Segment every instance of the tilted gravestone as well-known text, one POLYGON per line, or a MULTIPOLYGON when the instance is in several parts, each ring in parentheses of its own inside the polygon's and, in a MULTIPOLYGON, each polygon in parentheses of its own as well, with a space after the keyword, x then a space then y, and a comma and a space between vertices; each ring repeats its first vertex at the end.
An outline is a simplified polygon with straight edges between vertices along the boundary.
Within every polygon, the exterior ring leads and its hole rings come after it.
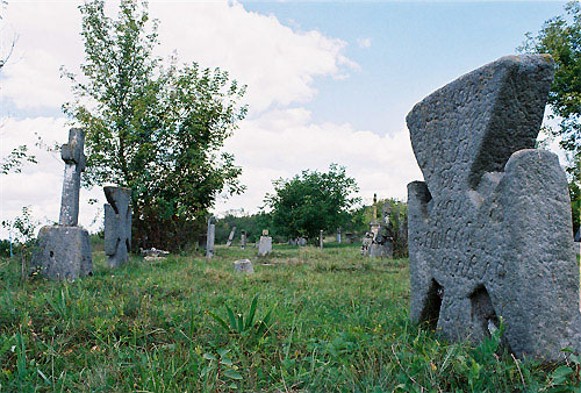
POLYGON ((234 226, 231 231, 228 238, 226 246, 229 247, 232 245, 234 238, 236 230, 236 226, 234 226))
POLYGON ((108 257, 108 263, 109 267, 115 267, 119 266, 127 261, 131 247, 131 236, 132 214, 130 206, 131 192, 131 188, 104 186, 104 191, 106 198, 109 203, 104 205, 105 220, 104 229, 104 243, 105 253, 108 257))
POLYGON ((92 262, 90 241, 88 231, 78 226, 80 180, 81 174, 85 170, 86 158, 83 151, 84 147, 84 132, 80 129, 71 128, 69 132, 69 143, 62 146, 61 151, 61 157, 65 163, 65 167, 59 224, 55 226, 46 226, 40 229, 37 241, 37 247, 32 258, 31 267, 33 271, 38 271, 43 275, 52 279, 73 279, 92 274, 92 262))
POLYGON ((553 62, 549 56, 508 56, 475 70, 438 90, 416 105, 407 117, 413 150, 426 182, 412 182, 408 186, 410 272, 411 276, 411 317, 414 321, 430 323, 448 339, 480 341, 498 328, 501 317, 505 326, 504 340, 517 356, 531 356, 550 360, 562 357, 561 348, 581 349, 581 315, 579 309, 579 271, 573 250, 570 203, 565 175, 559 164, 557 156, 547 151, 533 149, 543 117, 546 100, 553 76, 553 62))

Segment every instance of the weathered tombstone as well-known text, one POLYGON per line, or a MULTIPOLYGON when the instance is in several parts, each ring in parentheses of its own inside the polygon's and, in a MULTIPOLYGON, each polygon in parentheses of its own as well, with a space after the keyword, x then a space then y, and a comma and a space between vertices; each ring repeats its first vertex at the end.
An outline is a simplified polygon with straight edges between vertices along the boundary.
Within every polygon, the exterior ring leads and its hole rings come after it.
POLYGON ((32 269, 51 279, 73 279, 92 274, 92 261, 90 241, 88 231, 78 226, 80 181, 81 173, 85 170, 86 158, 83 151, 85 138, 84 133, 81 129, 72 128, 69 132, 69 143, 61 146, 61 157, 65 163, 65 167, 59 224, 55 226, 46 226, 40 229, 37 241, 37 247, 34 253, 31 264, 32 269))
POLYGON ((323 249, 324 241, 323 230, 320 230, 319 237, 319 248, 322 249, 323 249))
POLYGON ((104 186, 104 191, 106 198, 109 203, 104 205, 104 214, 105 218, 104 231, 104 243, 105 253, 108 257, 108 263, 109 267, 115 267, 119 266, 127 261, 131 247, 131 234, 132 214, 130 206, 131 192, 131 188, 104 186))
POLYGON ((297 244, 302 247, 303 247, 307 245, 307 239, 304 237, 298 237, 297 240, 297 244))
POLYGON ((268 236, 268 230, 263 230, 262 236, 260 237, 258 245, 258 256, 262 257, 267 255, 271 253, 272 251, 272 237, 268 236))
POLYGON ((373 200, 373 218, 370 224, 370 230, 366 234, 362 242, 362 246, 361 250, 362 254, 374 258, 393 258, 393 238, 387 232, 389 221, 389 214, 391 207, 387 208, 384 204, 382 215, 383 218, 381 223, 377 218, 377 195, 374 193, 373 200))
POLYGON ((337 233, 336 240, 338 244, 341 244, 342 242, 342 237, 341 228, 337 228, 337 233))
POLYGON ((214 216, 210 216, 208 220, 207 234, 206 253, 206 257, 211 259, 214 255, 215 235, 215 220, 214 216))
POLYGON ((232 243, 235 235, 236 230, 236 226, 234 226, 231 231, 228 238, 226 246, 229 247, 233 244, 232 243))
POLYGON ((236 272, 243 273, 251 274, 255 272, 254 271, 252 263, 249 259, 244 259, 242 260, 238 260, 234 262, 234 268, 236 272))
POLYGON ((553 76, 553 62, 549 56, 506 56, 463 76, 433 93, 415 106, 407 117, 414 152, 426 182, 413 182, 408 185, 409 245, 411 280, 411 319, 418 322, 428 322, 449 339, 480 341, 497 328, 501 317, 505 325, 504 340, 517 356, 530 356, 551 360, 563 357, 561 348, 581 349, 581 315, 579 311, 579 269, 576 263, 571 236, 571 213, 566 178, 556 155, 546 151, 533 149, 542 120, 547 96, 553 76))
POLYGON ((241 233, 241 249, 245 249, 246 245, 247 238, 247 234, 245 230, 244 229, 241 233))

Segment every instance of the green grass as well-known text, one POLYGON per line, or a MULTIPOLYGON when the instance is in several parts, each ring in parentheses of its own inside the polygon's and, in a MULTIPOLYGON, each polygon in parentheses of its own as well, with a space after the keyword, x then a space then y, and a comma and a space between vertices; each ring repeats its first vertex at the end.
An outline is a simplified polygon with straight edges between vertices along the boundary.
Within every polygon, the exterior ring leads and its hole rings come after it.
POLYGON ((498 347, 498 336, 476 347, 466 343, 450 344, 441 340, 432 332, 408 321, 409 273, 407 260, 376 260, 360 257, 358 246, 319 248, 275 247, 274 255, 263 259, 255 258, 256 249, 218 248, 216 257, 209 261, 200 256, 177 256, 154 262, 146 262, 135 256, 128 265, 114 271, 107 269, 102 250, 94 253, 95 275, 70 283, 36 279, 21 284, 18 261, 0 260, 0 392, 219 392, 234 391, 257 392, 538 392, 565 392, 579 386, 579 361, 574 357, 560 368, 515 359, 498 347), (235 275, 232 265, 235 259, 252 258, 256 274, 235 275), (270 311, 271 315, 266 329, 260 323, 270 311), (252 323, 237 325, 238 318, 247 321, 253 313, 252 323), (251 311, 252 300, 258 294, 256 309, 251 311))

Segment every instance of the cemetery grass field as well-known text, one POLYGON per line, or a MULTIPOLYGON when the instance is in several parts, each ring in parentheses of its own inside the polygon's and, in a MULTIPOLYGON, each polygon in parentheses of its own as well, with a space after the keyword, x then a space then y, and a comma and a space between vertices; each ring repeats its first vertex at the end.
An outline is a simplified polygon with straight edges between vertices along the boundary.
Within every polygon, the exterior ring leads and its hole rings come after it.
POLYGON ((0 260, 0 392, 393 392, 560 392, 581 391, 579 358, 572 354, 564 364, 541 364, 532 360, 516 360, 499 346, 499 338, 496 334, 480 345, 446 343, 427 328, 421 328, 408 321, 409 273, 408 260, 376 260, 360 257, 358 246, 330 245, 324 250, 275 245, 272 256, 257 260, 255 248, 217 247, 217 255, 209 263, 201 254, 174 256, 152 263, 135 256, 126 266, 113 271, 106 268, 102 245, 97 244, 93 253, 95 275, 70 283, 52 282, 37 278, 21 283, 19 259, 0 260), (233 272, 232 263, 241 257, 253 260, 255 275, 240 275, 233 272))

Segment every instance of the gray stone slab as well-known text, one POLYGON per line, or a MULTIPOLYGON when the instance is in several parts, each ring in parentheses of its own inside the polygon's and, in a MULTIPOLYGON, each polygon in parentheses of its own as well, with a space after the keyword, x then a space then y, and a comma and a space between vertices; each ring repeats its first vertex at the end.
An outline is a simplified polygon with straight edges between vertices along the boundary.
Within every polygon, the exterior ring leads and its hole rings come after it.
POLYGON ((33 255, 31 263, 31 272, 37 272, 50 279, 63 280, 73 280, 88 275, 92 275, 92 260, 89 234, 85 229, 78 227, 59 226, 45 226, 40 230, 37 241, 37 246, 33 255))
POLYGON ((132 214, 130 206, 131 196, 131 189, 120 187, 110 187, 104 187, 104 192, 109 203, 104 205, 105 220, 104 227, 104 243, 105 253, 108 257, 108 265, 111 267, 116 267, 127 262, 131 246, 131 236, 132 214))
POLYGON ((572 241, 571 214, 566 178, 555 154, 533 149, 542 120, 547 96, 553 76, 553 61, 547 56, 508 56, 475 70, 438 90, 416 105, 407 117, 413 149, 426 181, 408 184, 409 240, 411 284, 411 317, 413 321, 429 323, 448 339, 480 341, 497 327, 501 317, 505 324, 504 340, 518 357, 529 356, 550 360, 562 358, 561 348, 581 349, 581 315, 579 311, 579 273, 572 241))
POLYGON ((268 236, 261 236, 259 240, 258 247, 258 256, 262 257, 266 256, 272 252, 272 237, 268 236))

